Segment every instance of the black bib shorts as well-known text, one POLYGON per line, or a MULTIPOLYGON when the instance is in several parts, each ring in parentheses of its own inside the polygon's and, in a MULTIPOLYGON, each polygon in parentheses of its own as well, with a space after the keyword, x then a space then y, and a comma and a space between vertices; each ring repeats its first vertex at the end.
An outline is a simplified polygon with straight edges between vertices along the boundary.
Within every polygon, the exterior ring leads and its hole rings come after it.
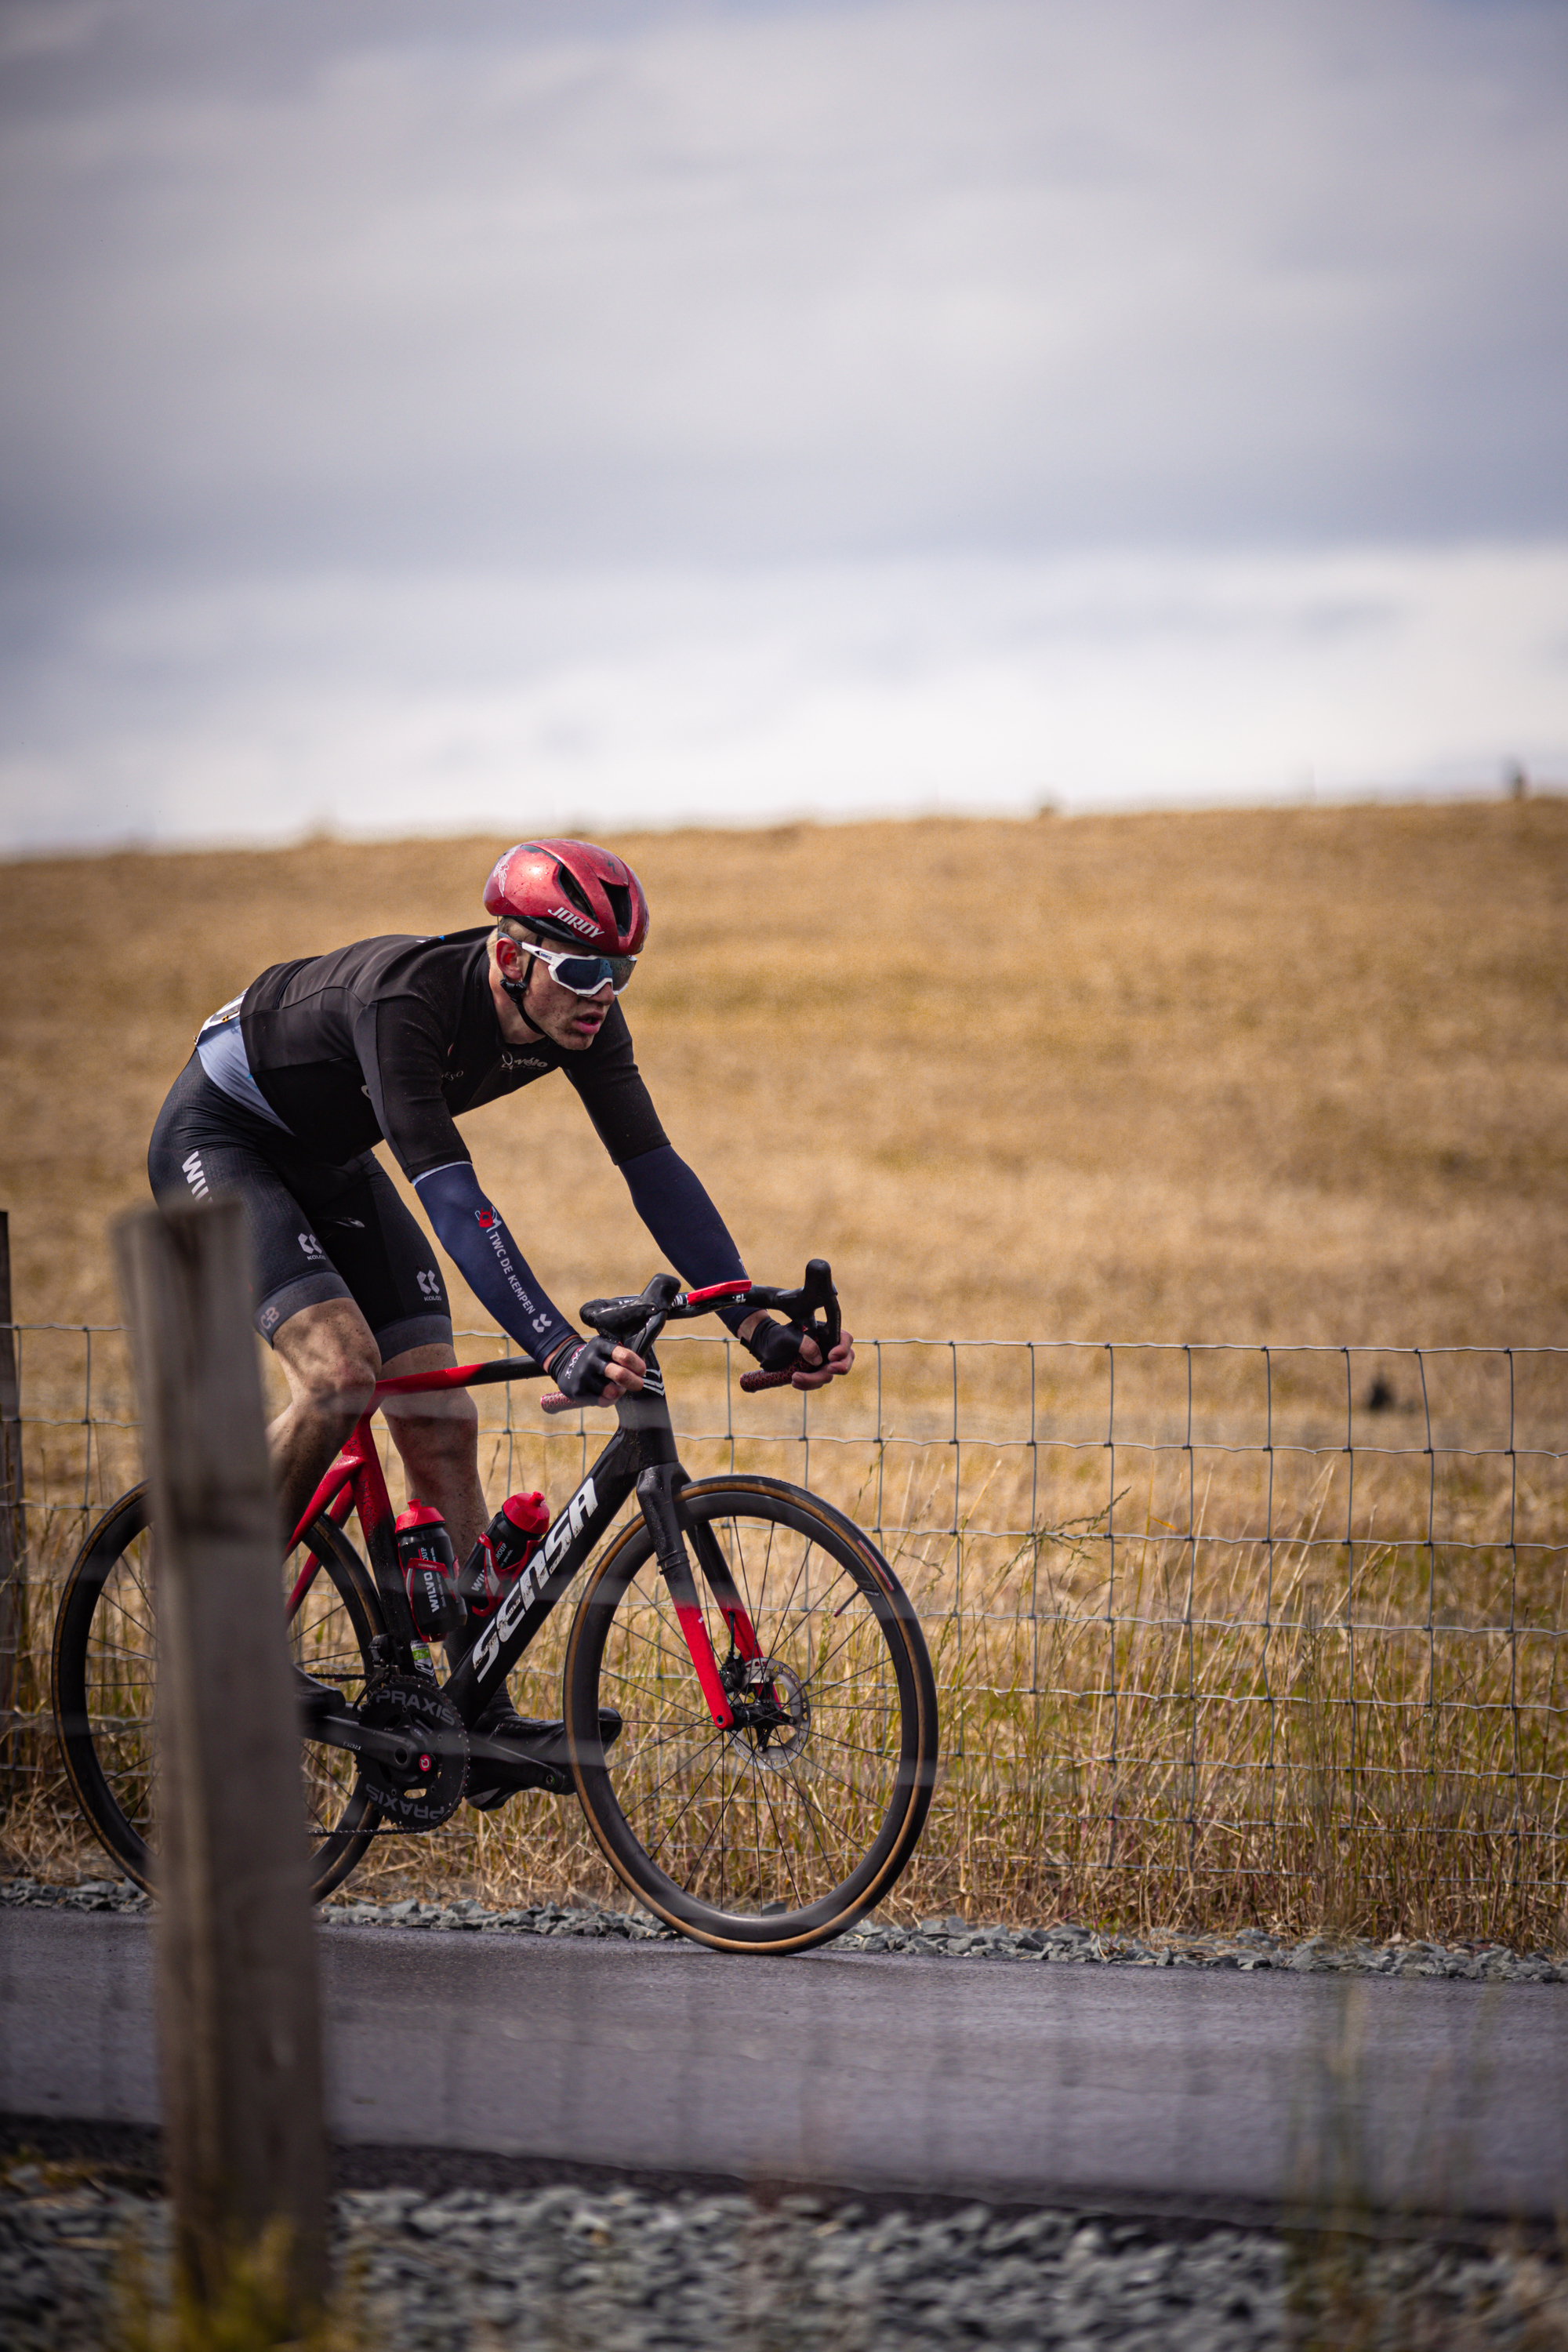
POLYGON ((365 1317, 384 1361, 412 1348, 452 1342, 451 1309, 432 1243, 370 1150, 339 1165, 314 1157, 289 1132, 216 1087, 194 1053, 159 1113, 148 1151, 152 1192, 159 1201, 237 1195, 243 1202, 254 1265, 254 1326, 270 1344, 279 1326, 303 1308, 331 1298, 353 1298, 365 1317))

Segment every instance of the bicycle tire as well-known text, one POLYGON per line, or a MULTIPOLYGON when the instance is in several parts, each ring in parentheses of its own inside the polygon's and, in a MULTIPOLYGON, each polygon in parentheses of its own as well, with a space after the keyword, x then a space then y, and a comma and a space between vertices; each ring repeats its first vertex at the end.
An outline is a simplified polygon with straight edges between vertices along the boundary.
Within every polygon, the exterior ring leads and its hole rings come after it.
MULTIPOLYGON (((937 1699, 928 1652, 913 1611, 888 1562, 854 1523, 808 1492, 769 1478, 732 1476, 686 1485, 681 1507, 718 1544, 752 1616, 763 1655, 779 1666, 795 1728, 771 1756, 757 1733, 721 1730, 705 1706, 646 1524, 636 1519, 595 1567, 573 1620, 563 1673, 576 1791, 595 1840, 624 1883, 655 1914, 688 1936, 721 1950, 782 1954, 806 1949, 841 1933, 887 1895, 911 1858, 931 1801, 938 1743, 937 1699), (621 1712, 624 1729, 607 1751, 598 1738, 598 1708, 606 1704, 621 1712)), ((699 1599, 721 1664, 731 1644, 692 1543, 699 1599)))
MULTIPOLYGON (((57 1615, 51 1664, 51 1696, 62 1758, 76 1798, 100 1842, 132 1880, 150 1890, 155 1872, 155 1807, 153 1738, 154 1655, 149 1498, 140 1485, 113 1503, 89 1534, 67 1578, 57 1615)), ((373 1580, 351 1542, 324 1517, 315 1521, 309 1540, 322 1560, 314 1585, 290 1627, 290 1651, 296 1662, 344 1685, 351 1699, 360 1695, 381 1619, 373 1580)), ((303 1784, 313 1851, 311 1897, 318 1901, 342 1883, 363 1857, 380 1815, 359 1784, 358 1766, 348 1752, 305 1740, 303 1784)))

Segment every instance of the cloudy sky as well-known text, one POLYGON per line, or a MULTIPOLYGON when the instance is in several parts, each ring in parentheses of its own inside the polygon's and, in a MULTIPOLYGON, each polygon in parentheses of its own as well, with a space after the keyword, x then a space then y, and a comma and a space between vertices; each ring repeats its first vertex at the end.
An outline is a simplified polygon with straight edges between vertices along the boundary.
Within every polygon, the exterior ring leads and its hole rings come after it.
POLYGON ((0 846, 680 821, 896 808, 1077 806, 1495 786, 1510 761, 1568 781, 1568 5, 1549 0, 0 0, 0 846))

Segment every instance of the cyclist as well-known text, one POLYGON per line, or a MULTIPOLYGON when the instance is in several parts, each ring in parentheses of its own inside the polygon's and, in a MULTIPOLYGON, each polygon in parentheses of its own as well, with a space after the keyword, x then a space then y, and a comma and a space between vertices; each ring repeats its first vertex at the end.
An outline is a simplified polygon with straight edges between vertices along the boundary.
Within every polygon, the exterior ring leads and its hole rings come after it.
MULTIPOLYGON (((479 1182, 455 1118, 562 1069, 574 1088, 660 1251, 693 1287, 743 1276, 742 1257, 700 1181, 668 1142, 637 1065, 620 999, 646 942, 649 911, 637 875, 616 855, 580 840, 545 839, 517 844, 497 862, 483 890, 489 923, 440 937, 382 936, 269 968, 205 1023, 153 1127, 148 1172, 158 1199, 237 1192, 245 1206, 255 1269, 255 1324, 283 1366, 291 1401, 268 1432, 286 1535, 292 1530, 324 1470, 365 1406, 376 1381, 456 1362, 447 1292, 431 1244, 373 1153, 385 1140, 445 1248, 499 1326, 577 1402, 609 1405, 643 1386, 643 1360, 603 1334, 584 1339, 546 1295, 479 1182)), ((441 1510, 459 1560, 467 1556, 488 1517, 478 1473, 478 1411, 466 1390, 409 1398, 387 1417, 414 1493, 441 1510)), ((853 1366, 847 1333, 826 1360, 797 1327, 731 1310, 723 1318, 766 1370, 791 1369, 795 1386, 817 1388, 853 1366)), ((504 1699, 481 1727, 534 1752, 552 1751, 562 1727, 518 1717, 504 1699)))

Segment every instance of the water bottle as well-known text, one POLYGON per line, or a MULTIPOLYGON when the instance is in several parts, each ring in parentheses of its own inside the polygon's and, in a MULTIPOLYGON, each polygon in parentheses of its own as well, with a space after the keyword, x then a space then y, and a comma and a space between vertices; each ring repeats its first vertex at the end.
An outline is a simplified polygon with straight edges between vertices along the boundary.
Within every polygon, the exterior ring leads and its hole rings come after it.
POLYGON ((454 1552, 441 1513, 413 1498, 394 1523, 396 1545, 405 1587, 416 1631, 423 1643, 444 1640, 461 1627, 468 1614, 458 1587, 454 1552))
POLYGON ((507 1590, 534 1553, 550 1523, 550 1514, 542 1494, 537 1492, 510 1496, 479 1537, 458 1575, 458 1591, 469 1616, 483 1620, 497 1607, 507 1590))

